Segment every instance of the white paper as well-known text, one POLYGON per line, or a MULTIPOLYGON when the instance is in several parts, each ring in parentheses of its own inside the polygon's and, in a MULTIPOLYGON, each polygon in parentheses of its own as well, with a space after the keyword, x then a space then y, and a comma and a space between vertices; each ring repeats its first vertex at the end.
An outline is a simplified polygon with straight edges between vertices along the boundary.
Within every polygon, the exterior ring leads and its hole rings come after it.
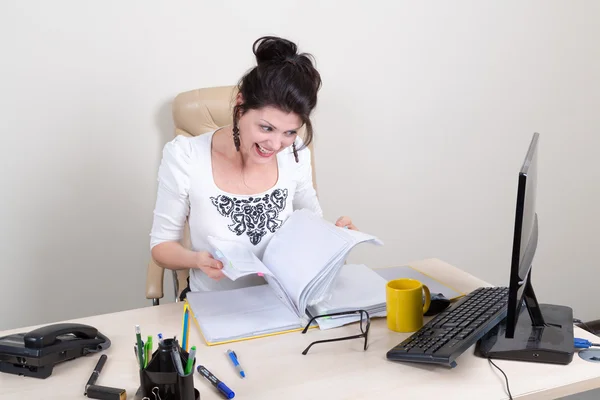
MULTIPOLYGON (((349 252, 357 244, 367 241, 377 244, 383 244, 376 237, 364 233, 342 229, 307 210, 297 210, 289 217, 271 239, 265 250, 262 260, 258 259, 251 249, 239 243, 214 237, 208 238, 214 256, 224 263, 223 273, 232 280, 252 274, 261 274, 269 284, 225 291, 205 292, 191 292, 186 296, 208 342, 232 340, 301 327, 307 320, 305 311, 309 304, 317 304, 324 299, 338 301, 329 295, 349 252)), ((352 318, 341 318, 337 320, 324 322, 324 327, 348 323, 352 318)), ((382 311, 373 305, 373 312, 382 311)))
POLYGON ((223 291, 203 292, 191 292, 187 294, 187 299, 205 338, 210 342, 215 342, 231 340, 287 330, 301 327, 301 323, 298 317, 281 302, 277 299, 272 289, 266 284, 262 285, 223 291))
POLYGON ((299 315, 303 314, 301 295, 306 286, 317 276, 329 267, 334 259, 347 248, 347 242, 344 236, 337 232, 323 221, 307 210, 300 210, 295 212, 289 217, 269 243, 264 253, 263 262, 278 278, 290 296, 295 305, 299 315))
POLYGON ((311 313, 316 315, 321 314, 361 309, 368 309, 386 304, 386 287, 387 281, 376 272, 365 265, 361 264, 347 264, 342 267, 338 276, 331 288, 329 297, 321 302, 310 308, 311 313))
POLYGON ((272 289, 277 298, 285 304, 290 310, 295 312, 295 308, 291 299, 284 289, 280 281, 273 274, 251 250, 245 246, 237 242, 221 239, 214 237, 208 237, 208 243, 212 246, 215 257, 223 263, 222 273, 233 281, 246 275, 258 274, 263 276, 272 289))
POLYGON ((209 236, 207 241, 212 247, 213 256, 223 263, 222 273, 233 281, 241 277, 253 274, 273 275, 272 273, 250 249, 236 242, 209 236))

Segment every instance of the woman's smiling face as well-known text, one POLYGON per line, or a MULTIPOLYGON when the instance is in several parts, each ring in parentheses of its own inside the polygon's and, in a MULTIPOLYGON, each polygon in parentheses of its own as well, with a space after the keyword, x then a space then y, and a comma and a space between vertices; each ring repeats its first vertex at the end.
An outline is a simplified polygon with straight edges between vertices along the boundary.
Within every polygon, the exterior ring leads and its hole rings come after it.
POLYGON ((247 111, 240 117, 238 122, 240 142, 240 150, 244 155, 247 161, 260 164, 269 163, 279 152, 292 145, 297 136, 297 132, 302 126, 302 121, 300 117, 293 113, 286 113, 277 108, 268 106, 260 109, 251 109, 247 111))

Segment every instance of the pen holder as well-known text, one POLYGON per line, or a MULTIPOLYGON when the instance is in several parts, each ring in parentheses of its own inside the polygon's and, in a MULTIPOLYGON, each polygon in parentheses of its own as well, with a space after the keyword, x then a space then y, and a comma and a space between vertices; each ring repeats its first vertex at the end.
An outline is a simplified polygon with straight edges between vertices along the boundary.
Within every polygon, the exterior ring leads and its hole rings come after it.
POLYGON ((176 347, 180 355, 183 367, 186 366, 189 354, 178 346, 176 340, 172 339, 164 339, 162 343, 159 343, 158 349, 153 353, 151 358, 146 367, 140 369, 140 387, 142 395, 153 399, 158 397, 154 395, 157 389, 161 399, 178 400, 200 400, 200 395, 199 390, 195 389, 193 376, 196 362, 194 360, 191 372, 183 376, 179 374, 171 356, 174 347, 176 347))

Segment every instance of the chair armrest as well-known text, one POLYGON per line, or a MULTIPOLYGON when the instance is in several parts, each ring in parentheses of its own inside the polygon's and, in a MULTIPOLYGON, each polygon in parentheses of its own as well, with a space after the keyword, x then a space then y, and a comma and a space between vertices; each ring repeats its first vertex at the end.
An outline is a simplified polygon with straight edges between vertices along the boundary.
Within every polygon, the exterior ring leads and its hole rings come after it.
POLYGON ((158 299, 163 298, 164 294, 163 288, 164 280, 164 269, 155 263, 153 259, 151 259, 148 264, 147 270, 146 293, 146 299, 158 299))

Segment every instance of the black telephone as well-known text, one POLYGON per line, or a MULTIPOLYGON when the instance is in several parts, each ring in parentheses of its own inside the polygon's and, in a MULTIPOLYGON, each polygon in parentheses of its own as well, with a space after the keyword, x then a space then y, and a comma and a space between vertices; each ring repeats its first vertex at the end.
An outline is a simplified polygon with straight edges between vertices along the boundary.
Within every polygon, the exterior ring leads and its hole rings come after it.
POLYGON ((54 367, 58 363, 77 358, 92 353, 97 353, 110 347, 111 343, 109 339, 92 326, 73 323, 59 323, 39 328, 26 333, 21 333, 0 337, 0 372, 15 374, 45 379, 51 375, 54 367))

